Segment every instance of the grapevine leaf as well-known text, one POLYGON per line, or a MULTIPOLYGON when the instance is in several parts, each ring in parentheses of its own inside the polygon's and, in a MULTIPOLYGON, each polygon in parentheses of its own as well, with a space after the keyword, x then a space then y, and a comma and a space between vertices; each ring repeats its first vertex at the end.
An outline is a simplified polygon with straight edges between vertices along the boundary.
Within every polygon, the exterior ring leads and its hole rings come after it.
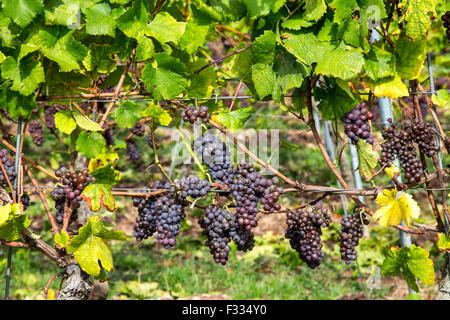
POLYGON ((361 176, 367 181, 371 180, 374 174, 374 169, 378 163, 378 154, 373 148, 371 144, 362 139, 358 140, 358 149, 359 167, 361 176))
POLYGON ((40 49, 47 58, 58 63, 61 72, 66 72, 80 69, 78 62, 84 59, 87 54, 87 48, 73 38, 72 34, 74 30, 71 30, 66 27, 60 26, 48 26, 32 36, 24 44, 28 49, 26 50, 40 49))
POLYGON ((222 15, 222 20, 229 21, 235 21, 240 20, 244 16, 246 12, 246 8, 244 4, 243 4, 241 0, 210 0, 211 6, 214 10, 222 15))
POLYGON ((283 0, 242 0, 242 1, 247 7, 248 13, 251 17, 255 17, 267 15, 271 12, 277 12, 283 5, 285 1, 283 0))
POLYGON ((381 78, 393 76, 394 64, 394 57, 388 52, 382 49, 376 47, 372 47, 370 51, 365 58, 364 70, 368 77, 376 81, 381 78))
POLYGON ((420 70, 422 66, 426 56, 426 40, 416 41, 412 41, 408 39, 403 37, 398 40, 396 44, 394 53, 396 61, 396 70, 398 74, 401 78, 410 79, 408 80, 415 79, 419 76, 420 70))
POLYGON ((136 48, 136 59, 137 61, 141 61, 149 59, 153 57, 154 55, 154 46, 153 41, 149 38, 145 37, 141 37, 138 42, 138 44, 136 48))
POLYGON ((19 91, 21 94, 26 96, 32 94, 37 88, 39 84, 45 80, 44 75, 44 70, 39 61, 35 61, 33 57, 29 56, 26 58, 18 62, 10 55, 1 65, 1 74, 3 78, 12 80, 13 85, 9 88, 15 91, 19 91))
POLYGON ((94 131, 103 131, 103 130, 99 124, 91 120, 77 110, 73 110, 73 117, 75 120, 78 126, 85 130, 94 131))
MULTIPOLYGON (((441 252, 445 252, 450 253, 450 236, 448 236, 444 233, 438 233, 438 240, 437 244, 438 248, 441 252)), ((1 222, 0 224, 1 226, 1 222)))
POLYGON ((106 228, 103 224, 99 217, 90 217, 85 226, 81 227, 78 234, 72 238, 67 248, 67 252, 70 254, 74 254, 75 259, 83 270, 90 275, 100 275, 100 268, 99 261, 103 269, 110 271, 113 267, 113 258, 110 250, 107 244, 108 240, 127 240, 127 238, 122 231, 113 231, 106 228))
POLYGON ((72 115, 72 113, 68 110, 59 110, 55 115, 54 117, 55 121, 55 127, 61 131, 63 133, 70 135, 72 132, 76 127, 76 122, 72 115))
POLYGON ((28 96, 24 96, 20 94, 16 91, 11 91, 6 88, 0 88, 0 104, 9 114, 11 118, 22 117, 26 118, 30 113, 33 109, 37 107, 34 93, 28 96))
POLYGON ((283 29, 297 30, 301 30, 301 28, 305 28, 309 27, 315 23, 313 22, 307 21, 302 18, 298 17, 295 16, 295 14, 288 20, 283 22, 282 25, 283 29))
POLYGON ((339 24, 344 20, 351 16, 353 12, 356 8, 358 4, 356 0, 334 0, 330 3, 329 4, 330 8, 334 9, 334 18, 333 22, 339 24))
POLYGON ((187 87, 186 68, 184 64, 177 59, 169 56, 167 53, 159 53, 155 55, 156 65, 147 64, 143 70, 141 78, 145 85, 146 85, 149 92, 153 92, 154 97, 159 100, 173 98, 184 91, 187 87))
POLYGON ((100 134, 96 132, 91 132, 83 131, 78 137, 76 141, 76 150, 80 152, 88 158, 94 158, 101 153, 102 149, 105 147, 106 143, 105 138, 100 134))
POLYGON ((359 51, 355 50, 345 50, 341 48, 337 48, 327 52, 322 57, 317 63, 316 72, 324 75, 328 75, 346 80, 350 79, 356 76, 362 69, 364 62, 363 56, 359 51))
POLYGON ((0 64, 4 61, 6 60, 6 56, 0 51, 0 64))
POLYGON ((79 4, 75 3, 67 2, 69 3, 63 3, 56 6, 52 6, 45 9, 45 21, 47 25, 52 25, 56 24, 58 25, 69 26, 77 24, 77 18, 79 14, 80 10, 79 4))
POLYGON ((386 167, 384 170, 390 179, 392 179, 396 176, 399 176, 400 174, 400 169, 393 163, 390 167, 386 167))
POLYGON ((138 104, 132 101, 126 101, 120 104, 115 110, 112 117, 116 120, 118 128, 132 128, 137 121, 139 120, 142 109, 138 104))
POLYGON ((117 153, 115 152, 102 152, 102 153, 91 159, 88 166, 89 171, 92 172, 100 168, 108 166, 110 164, 114 164, 118 159, 119 158, 117 153))
POLYGON ((276 42, 276 37, 275 33, 270 30, 265 30, 263 35, 256 37, 251 46, 251 51, 253 60, 255 63, 270 64, 274 61, 276 42))
POLYGON ((86 20, 86 33, 93 35, 108 35, 114 38, 115 32, 115 20, 110 17, 111 9, 107 3, 99 3, 85 10, 86 20))
POLYGON ((9 220, 9 216, 12 210, 11 208, 11 204, 9 203, 5 204, 7 205, 0 206, 0 227, 1 227, 9 220))
POLYGON ((424 249, 413 244, 409 247, 408 258, 406 263, 409 269, 413 275, 421 280, 423 284, 427 285, 431 285, 434 283, 435 279, 434 269, 433 262, 429 257, 429 252, 424 249))
POLYGON ((347 89, 343 89, 335 79, 325 78, 325 86, 318 87, 314 88, 314 97, 319 101, 318 108, 324 120, 332 120, 341 118, 346 112, 350 111, 357 102, 354 98, 352 94, 347 89))
POLYGON ((112 168, 113 164, 114 163, 109 163, 108 165, 104 166, 101 167, 91 172, 91 175, 95 178, 95 182, 99 184, 109 185, 113 185, 120 181, 121 179, 120 172, 112 168))
POLYGON ((186 26, 185 32, 183 34, 180 39, 180 48, 185 51, 190 55, 196 54, 197 49, 203 45, 205 41, 208 34, 209 29, 209 25, 198 25, 193 22, 189 22, 186 26))
POLYGON ((167 12, 162 12, 157 14, 155 18, 148 25, 145 30, 145 34, 154 38, 161 43, 171 42, 178 45, 181 35, 185 32, 186 22, 179 22, 175 19, 167 12))
POLYGON ((299 88, 303 81, 303 75, 307 74, 305 67, 301 63, 296 60, 294 56, 290 54, 285 52, 284 54, 279 54, 275 59, 274 65, 274 69, 277 74, 277 80, 282 94, 286 94, 289 89, 295 88, 299 88))
POLYGON ((410 194, 403 192, 399 195, 397 190, 390 190, 384 189, 383 192, 378 194, 376 200, 377 203, 380 207, 373 216, 375 220, 379 220, 379 224, 383 227, 399 225, 403 220, 409 228, 411 218, 417 219, 420 214, 420 209, 410 194))
POLYGON ((28 217, 23 211, 23 207, 21 203, 14 204, 7 204, 4 206, 0 206, 0 239, 7 241, 15 241, 21 237, 21 232, 27 228, 31 223, 31 221, 28 217))
POLYGON ((410 38, 414 40, 422 39, 425 37, 431 26, 431 21, 430 16, 436 14, 435 9, 437 2, 436 0, 403 0, 399 6, 403 6, 402 13, 403 13, 403 17, 406 22, 406 35, 410 38))
POLYGON ((81 195, 88 205, 91 210, 95 212, 95 211, 99 211, 102 207, 106 207, 111 212, 115 210, 115 203, 114 198, 111 192, 111 185, 107 184, 93 183, 87 186, 83 191, 81 195))
POLYGON ((145 110, 144 109, 140 115, 140 117, 150 117, 153 119, 158 120, 160 124, 164 126, 168 126, 171 123, 172 119, 170 115, 167 110, 165 110, 158 104, 154 104, 152 101, 145 110))
POLYGON ((44 7, 43 0, 3 0, 3 14, 11 19, 22 28, 28 25, 39 13, 43 12, 44 7))
POLYGON ((62 247, 67 247, 70 240, 70 236, 68 234, 65 230, 61 230, 60 234, 55 234, 54 239, 55 244, 56 244, 62 247))
POLYGON ((315 35, 311 33, 306 33, 302 34, 285 34, 284 37, 287 38, 284 43, 285 48, 291 53, 298 59, 305 64, 310 65, 321 60, 323 55, 332 48, 329 42, 323 42, 319 41, 315 35))
POLYGON ((250 107, 242 108, 234 110, 230 112, 226 110, 221 110, 218 114, 213 116, 213 120, 216 121, 224 126, 229 129, 234 130, 240 129, 244 127, 245 122, 254 114, 255 110, 250 107))
POLYGON ((441 89, 436 92, 437 93, 432 95, 431 100, 433 104, 438 106, 441 107, 445 107, 446 105, 450 105, 450 95, 445 89, 441 89))
POLYGON ((382 80, 378 81, 373 90, 375 96, 377 97, 400 98, 398 97, 408 96, 409 94, 408 90, 405 84, 402 82, 400 77, 396 76, 395 77, 383 78, 382 80))
POLYGON ((305 9, 304 18, 308 21, 316 21, 318 20, 325 14, 327 7, 324 0, 305 0, 305 9))
POLYGON ((147 28, 148 17, 149 17, 151 13, 148 7, 147 1, 142 0, 138 0, 133 2, 132 7, 131 7, 117 19, 117 27, 124 32, 126 36, 131 38, 138 39, 144 36, 145 29, 147 28))
POLYGON ((252 71, 252 78, 258 97, 261 99, 272 93, 275 87, 276 75, 271 66, 266 64, 258 63, 253 65, 251 69, 252 71))

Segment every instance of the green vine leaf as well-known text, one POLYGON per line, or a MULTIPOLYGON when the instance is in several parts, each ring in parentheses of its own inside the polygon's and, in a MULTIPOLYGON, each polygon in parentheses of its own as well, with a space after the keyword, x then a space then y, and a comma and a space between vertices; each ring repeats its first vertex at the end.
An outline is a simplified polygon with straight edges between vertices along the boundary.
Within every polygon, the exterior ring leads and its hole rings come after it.
POLYGON ((188 84, 185 65, 177 59, 170 56, 166 53, 159 53, 155 55, 156 65, 147 64, 142 72, 141 78, 147 88, 148 92, 151 92, 157 100, 167 99, 171 99, 186 90, 188 84))
POLYGON ((179 22, 175 19, 167 12, 160 12, 156 16, 146 28, 145 30, 145 34, 154 38, 161 43, 171 42, 175 44, 179 43, 181 35, 185 32, 186 24, 185 22, 179 22))
POLYGON ((72 132, 77 127, 76 122, 72 115, 72 113, 68 110, 59 110, 55 115, 54 117, 55 121, 55 127, 61 131, 63 133, 70 135, 72 132))
POLYGON ((114 38, 115 32, 115 20, 111 18, 111 10, 110 6, 106 3, 99 3, 85 10, 86 18, 86 33, 93 35, 108 35, 114 38))
POLYGON ((100 134, 96 132, 91 132, 83 131, 78 137, 76 141, 76 150, 80 152, 88 158, 94 158, 101 153, 106 144, 105 138, 100 134))
POLYGON ((2 11, 5 16, 10 18, 17 24, 22 28, 26 26, 40 13, 44 11, 44 5, 43 0, 4 0, 3 3, 3 11, 2 11))
POLYGON ((227 128, 233 130, 242 129, 246 121, 254 114, 255 110, 250 107, 246 108, 241 108, 230 112, 225 110, 220 111, 217 115, 213 115, 212 119, 217 122, 221 124, 227 128))
POLYGON ((0 206, 0 239, 4 240, 8 242, 13 241, 20 239, 22 231, 27 229, 31 222, 27 215, 23 211, 23 207, 21 203, 9 204, 9 203, 3 206, 0 206))
POLYGON ((115 110, 112 117, 116 120, 118 128, 132 128, 136 122, 140 119, 140 115, 143 109, 136 103, 132 101, 126 101, 120 104, 115 110))
POLYGON ((38 87, 39 83, 44 82, 44 70, 40 62, 35 60, 31 55, 19 61, 16 61, 13 56, 9 56, 1 65, 1 74, 3 78, 11 80, 12 82, 11 90, 19 91, 22 95, 27 96, 33 93, 38 87))
POLYGON ((414 40, 422 39, 426 36, 431 25, 431 21, 430 16, 436 16, 435 8, 438 1, 434 0, 404 0, 398 5, 402 7, 403 17, 406 22, 405 30, 408 37, 414 40))
POLYGON ((75 121, 78 126, 85 130, 94 131, 103 131, 103 130, 99 124, 91 120, 77 110, 74 110, 72 114, 75 121))
POLYGON ((113 258, 110 250, 107 244, 109 240, 127 240, 127 238, 122 231, 113 231, 106 227, 100 219, 99 217, 90 217, 85 226, 81 227, 78 234, 71 239, 67 247, 67 252, 70 254, 74 254, 75 259, 83 270, 88 274, 96 276, 100 274, 100 269, 99 261, 105 270, 110 271, 113 269, 113 258))
POLYGON ((144 109, 140 115, 140 117, 150 117, 153 119, 158 120, 159 123, 164 126, 168 126, 171 122, 172 118, 167 110, 163 109, 159 104, 154 104, 152 101, 145 110, 144 109))
POLYGON ((419 288, 416 281, 417 278, 421 280, 424 285, 431 285, 435 282, 434 266, 433 261, 429 257, 429 253, 424 249, 413 244, 409 247, 404 247, 400 249, 398 247, 386 248, 384 250, 385 259, 382 266, 382 273, 389 276, 396 276, 400 274, 407 282, 410 287, 416 292, 420 292, 419 288))

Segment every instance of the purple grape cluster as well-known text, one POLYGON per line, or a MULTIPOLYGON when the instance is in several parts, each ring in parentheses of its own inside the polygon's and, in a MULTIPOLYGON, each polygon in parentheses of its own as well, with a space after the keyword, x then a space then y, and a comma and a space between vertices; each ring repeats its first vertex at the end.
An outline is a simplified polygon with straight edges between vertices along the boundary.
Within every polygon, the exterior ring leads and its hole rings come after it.
POLYGON ((103 136, 105 139, 107 145, 112 146, 113 146, 115 141, 114 136, 114 131, 107 121, 102 125, 103 132, 103 136))
POLYGON ((72 212, 70 222, 76 221, 77 215, 77 210, 80 206, 80 202, 82 199, 81 194, 87 185, 95 181, 95 178, 90 175, 88 169, 84 168, 80 170, 78 169, 73 172, 65 167, 62 167, 55 171, 55 175, 60 178, 56 188, 51 191, 50 194, 55 202, 55 207, 57 211, 56 218, 57 223, 62 224, 64 219, 65 206, 72 206, 72 212))
MULTIPOLYGON (((2 149, 1 151, 0 149, 0 159, 2 163, 6 173, 7 177, 8 177, 11 184, 13 183, 16 177, 15 167, 15 163, 14 159, 10 158, 6 149, 2 149)), ((9 185, 8 184, 7 179, 3 173, 3 170, 0 170, 0 187, 9 185)))
POLYGON ((286 221, 287 225, 285 236, 289 240, 291 247, 299 253, 299 257, 307 264, 309 268, 314 269, 320 265, 324 256, 324 252, 321 250, 323 246, 321 240, 322 228, 328 227, 331 222, 331 217, 328 212, 327 208, 323 207, 323 203, 319 202, 313 206, 309 206, 303 209, 292 210, 288 212, 286 221))
POLYGON ((145 124, 137 122, 133 127, 131 130, 132 133, 137 136, 144 136, 146 129, 146 128, 145 124))
POLYGON ((346 135, 348 136, 353 144, 357 145, 359 139, 364 139, 369 143, 373 145, 374 143, 374 138, 371 133, 371 129, 367 121, 373 119, 373 115, 368 109, 367 104, 364 100, 361 104, 355 106, 354 109, 348 112, 343 116, 342 121, 343 122, 346 135))
POLYGON ((195 139, 193 143, 193 150, 202 162, 206 164, 213 180, 224 183, 226 186, 234 177, 234 170, 229 151, 225 143, 216 138, 212 135, 206 134, 195 139))
POLYGON ((210 184, 207 180, 201 179, 198 177, 193 175, 183 179, 175 179, 173 182, 175 190, 180 192, 180 197, 185 198, 188 196, 195 198, 202 197, 208 193, 210 189, 210 184))
POLYGON ((432 125, 423 123, 416 119, 412 123, 406 119, 402 124, 393 121, 390 117, 387 121, 391 124, 383 128, 382 135, 385 140, 381 146, 381 155, 380 160, 381 164, 390 167, 397 156, 401 166, 405 171, 405 177, 409 183, 415 183, 419 181, 423 175, 423 167, 418 158, 415 143, 421 153, 428 157, 433 157, 439 149, 436 142, 435 131, 432 125))
POLYGON ((357 253, 356 248, 359 243, 359 239, 363 236, 364 232, 364 226, 369 224, 364 212, 360 213, 362 214, 356 213, 346 215, 342 218, 341 227, 338 238, 338 240, 340 243, 340 248, 341 258, 346 264, 350 264, 352 261, 356 261, 357 257, 357 253))
POLYGON ((184 111, 183 109, 182 115, 183 121, 187 122, 194 123, 199 119, 204 123, 208 122, 211 117, 211 116, 208 112, 208 107, 206 106, 201 106, 197 109, 194 105, 188 105, 184 111))
POLYGON ((215 262, 224 265, 228 262, 228 255, 231 249, 229 245, 231 241, 231 233, 235 232, 236 222, 233 214, 224 209, 219 208, 213 205, 209 205, 205 209, 200 219, 198 220, 199 224, 203 229, 203 233, 207 238, 205 244, 210 250, 210 252, 213 256, 215 262))
POLYGON ((45 138, 42 130, 42 126, 39 120, 31 120, 28 125, 28 131, 30 134, 34 143, 35 144, 40 147, 41 146, 42 146, 45 141, 45 138))
POLYGON ((139 149, 135 140, 131 138, 126 140, 126 150, 128 155, 131 160, 135 161, 140 160, 142 155, 139 149))
POLYGON ((135 222, 133 235, 138 243, 156 233, 156 237, 159 243, 163 245, 166 249, 176 245, 176 237, 179 233, 181 228, 180 224, 186 217, 184 209, 184 200, 175 193, 175 188, 168 182, 159 180, 149 185, 149 189, 164 190, 169 190, 167 192, 151 196, 147 198, 141 197, 133 197, 133 206, 137 207, 139 215, 135 222))

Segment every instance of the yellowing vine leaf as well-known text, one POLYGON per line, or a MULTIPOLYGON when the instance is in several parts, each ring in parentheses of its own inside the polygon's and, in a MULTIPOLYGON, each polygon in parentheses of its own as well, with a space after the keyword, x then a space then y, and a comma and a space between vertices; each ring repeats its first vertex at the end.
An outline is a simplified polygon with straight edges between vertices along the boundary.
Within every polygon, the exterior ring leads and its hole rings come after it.
POLYGON ((391 165, 391 166, 384 169, 384 170, 390 179, 393 179, 394 176, 399 176, 400 174, 400 169, 394 164, 391 165))
POLYGON ((409 227, 411 218, 417 219, 420 214, 420 209, 417 204, 410 194, 403 192, 398 196, 398 190, 389 190, 385 189, 383 192, 378 194, 376 201, 380 207, 373 216, 375 220, 379 220, 379 224, 383 227, 399 225, 403 220, 409 227))

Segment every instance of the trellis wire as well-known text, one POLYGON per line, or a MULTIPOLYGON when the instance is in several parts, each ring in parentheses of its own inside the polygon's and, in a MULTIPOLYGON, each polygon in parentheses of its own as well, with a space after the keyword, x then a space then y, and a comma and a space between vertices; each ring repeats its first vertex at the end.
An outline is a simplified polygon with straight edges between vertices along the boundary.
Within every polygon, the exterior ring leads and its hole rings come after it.
MULTIPOLYGON (((151 97, 127 96, 108 99, 77 98, 54 98, 48 97, 44 100, 37 100, 38 102, 55 101, 62 101, 93 102, 117 102, 131 100, 141 101, 156 100, 151 97)), ((258 99, 258 97, 247 95, 241 96, 218 96, 212 97, 190 98, 178 98, 166 100, 167 101, 187 102, 188 101, 208 101, 215 100, 213 101, 223 100, 227 100, 258 99)), ((429 95, 434 94, 434 91, 424 91, 422 92, 409 92, 409 96, 416 95, 422 95, 426 94, 429 95)), ((359 92, 358 95, 368 95, 372 93, 366 92, 359 92)), ((442 89, 449 93, 450 93, 450 89, 442 89)), ((287 98, 291 97, 293 96, 288 95, 283 97, 287 98)))

